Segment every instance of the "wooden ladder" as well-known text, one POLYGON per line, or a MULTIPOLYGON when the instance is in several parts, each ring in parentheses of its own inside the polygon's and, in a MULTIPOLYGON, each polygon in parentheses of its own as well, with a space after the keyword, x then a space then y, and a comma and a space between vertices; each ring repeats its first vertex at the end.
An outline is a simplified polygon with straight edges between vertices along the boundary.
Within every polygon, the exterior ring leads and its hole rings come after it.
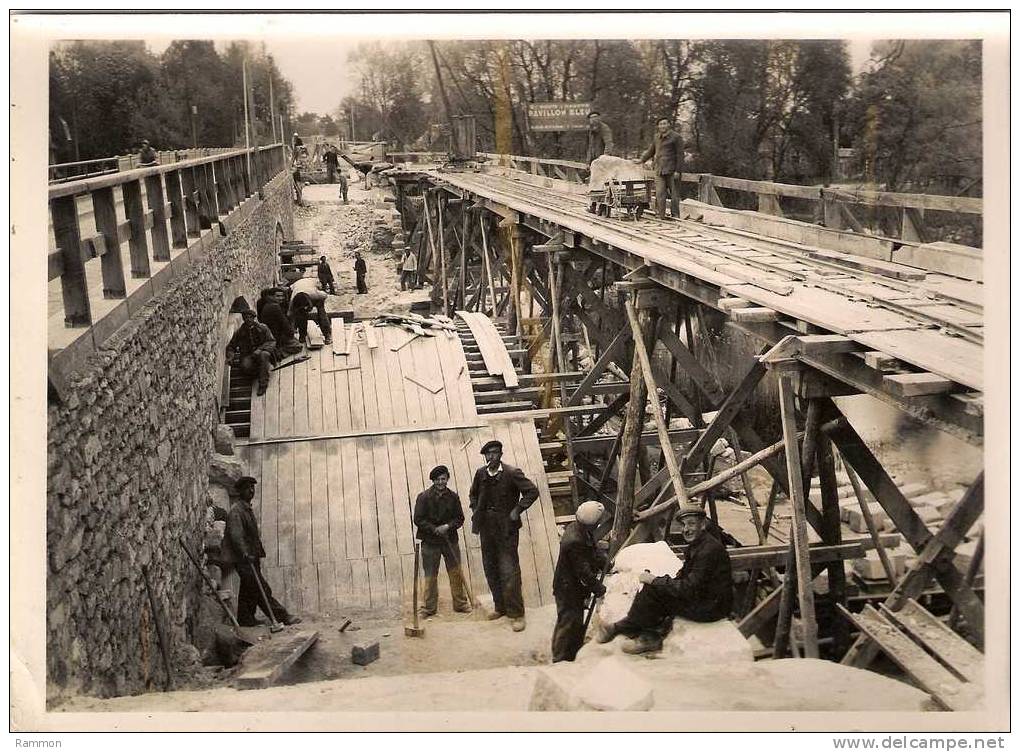
POLYGON ((983 697, 984 655, 911 598, 899 611, 891 611, 882 603, 879 610, 868 604, 859 614, 852 614, 841 605, 840 609, 859 629, 870 637, 922 689, 927 692, 943 707, 950 710, 971 710, 980 708, 983 697))

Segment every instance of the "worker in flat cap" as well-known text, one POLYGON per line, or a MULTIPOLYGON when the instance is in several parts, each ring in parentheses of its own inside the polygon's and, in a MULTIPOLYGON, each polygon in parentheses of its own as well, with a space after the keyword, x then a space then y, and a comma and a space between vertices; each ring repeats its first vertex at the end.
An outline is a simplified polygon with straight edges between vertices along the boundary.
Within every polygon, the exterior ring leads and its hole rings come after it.
POLYGON ((584 640, 585 624, 585 606, 591 594, 600 599, 607 591, 601 580, 601 574, 607 562, 607 554, 599 549, 595 537, 595 529, 604 516, 604 506, 596 501, 586 501, 578 506, 575 512, 575 519, 566 528, 561 538, 559 552, 553 579, 553 593, 557 609, 557 619, 552 638, 552 662, 573 661, 584 640))
POLYGON ((493 599, 494 611, 487 616, 491 621, 507 615, 515 632, 523 631, 526 627, 518 549, 521 515, 538 498, 538 489, 521 470, 502 461, 503 446, 499 440, 490 440, 482 446, 481 453, 485 458, 486 464, 475 472, 469 494, 472 517, 472 532, 479 536, 484 573, 493 599))
POLYGON ((464 515, 458 494, 449 489, 450 471, 445 465, 438 465, 431 470, 429 476, 432 486, 419 494, 416 499, 413 514, 413 521, 417 529, 416 536, 421 542, 421 554, 425 583, 423 615, 427 617, 434 615, 438 607, 438 576, 440 560, 444 560, 449 578, 454 611, 469 613, 471 608, 464 583, 457 531, 464 525, 464 515))
POLYGON ((264 623, 254 618, 257 607, 270 619, 288 625, 300 623, 301 619, 293 616, 273 597, 271 587, 261 572, 261 560, 266 554, 260 535, 257 521, 251 506, 257 480, 250 476, 243 476, 235 482, 235 495, 227 518, 221 550, 221 560, 234 566, 240 578, 240 587, 238 595, 237 617, 240 625, 246 627, 258 626, 264 623), (273 613, 268 613, 259 588, 260 580, 267 601, 273 613))
POLYGON ((646 570, 638 576, 642 586, 624 619, 605 626, 597 641, 606 643, 621 633, 636 640, 623 647, 624 652, 634 654, 659 651, 665 636, 672 627, 673 619, 678 616, 697 622, 710 622, 728 618, 732 609, 732 574, 729 554, 718 538, 706 531, 707 519, 704 509, 700 504, 688 502, 682 506, 678 515, 687 549, 682 568, 675 577, 653 575, 646 570))

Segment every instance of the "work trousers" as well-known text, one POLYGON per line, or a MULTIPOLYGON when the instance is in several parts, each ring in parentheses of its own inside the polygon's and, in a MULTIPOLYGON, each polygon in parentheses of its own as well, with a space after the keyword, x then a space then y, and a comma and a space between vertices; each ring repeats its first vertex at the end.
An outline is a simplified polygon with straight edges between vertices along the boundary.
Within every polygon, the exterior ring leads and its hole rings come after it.
POLYGON ((458 611, 469 611, 470 606, 463 580, 463 575, 459 545, 456 539, 442 538, 436 540, 422 540, 421 547, 422 566, 424 574, 424 611, 428 614, 436 613, 438 605, 438 574, 441 559, 445 561, 454 609, 458 611))
POLYGON ((334 165, 327 163, 327 177, 328 183, 332 184, 336 177, 336 168, 334 165))
POLYGON ((518 551, 519 529, 494 529, 493 526, 483 525, 479 532, 483 568, 488 585, 493 598, 494 610, 513 618, 523 617, 525 612, 522 593, 522 585, 518 551))
POLYGON ((293 181, 294 188, 295 200, 298 205, 302 205, 303 189, 303 182, 296 180, 293 181))
POLYGON ((264 350, 259 350, 241 358, 240 365, 241 370, 244 374, 253 379, 257 379, 260 388, 264 388, 268 386, 270 371, 271 357, 270 353, 264 350))
POLYGON ((261 572, 260 562, 256 562, 252 565, 247 562, 234 564, 240 579, 237 612, 238 622, 243 626, 251 626, 255 620, 256 607, 272 620, 284 622, 289 620, 289 615, 285 607, 274 598, 269 584, 261 572), (256 573, 264 588, 267 600, 274 614, 267 613, 256 578, 256 573))
POLYGON ((348 180, 345 176, 341 174, 340 181, 340 195, 342 198, 344 204, 348 204, 348 180))
POLYGON ((400 278, 401 290, 405 290, 409 289, 414 290, 415 286, 414 282, 415 272, 410 270, 402 270, 400 278))
POLYGON ((583 646, 586 598, 579 594, 558 594, 554 594, 557 611, 557 618, 552 638, 552 662, 573 661, 578 651, 583 646))
POLYGON ((319 276, 318 278, 323 290, 334 295, 336 294, 335 283, 333 276, 319 276))
POLYGON ((366 274, 356 274, 356 285, 358 294, 366 294, 368 291, 366 280, 366 274))
POLYGON ((310 318, 316 321, 325 338, 331 339, 332 331, 330 318, 326 312, 324 300, 314 303, 316 310, 315 315, 310 317, 301 311, 295 311, 293 315, 295 319, 294 323, 298 330, 298 338, 303 344, 307 339, 307 325, 310 318))
POLYGON ((669 195, 671 216, 679 217, 680 182, 680 173, 671 173, 666 175, 656 174, 655 179, 656 205, 656 213, 659 218, 664 218, 665 214, 666 196, 669 195))

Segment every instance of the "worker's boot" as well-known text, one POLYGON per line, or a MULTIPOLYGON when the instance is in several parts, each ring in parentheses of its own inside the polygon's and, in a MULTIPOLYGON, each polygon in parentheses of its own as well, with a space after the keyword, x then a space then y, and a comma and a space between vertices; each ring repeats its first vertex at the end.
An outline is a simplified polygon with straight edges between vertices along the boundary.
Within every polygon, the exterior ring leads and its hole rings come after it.
POLYGON ((504 617, 505 613, 501 611, 495 610, 488 613, 486 619, 492 621, 497 620, 504 617))
POLYGON ((601 627, 597 632, 595 638, 596 643, 603 644, 610 642, 618 635, 615 622, 614 623, 602 624, 601 627))
POLYGON ((652 633, 642 632, 636 640, 624 645, 622 649, 624 653, 635 655, 653 652, 656 652, 662 649, 663 642, 661 637, 652 633))
POLYGON ((515 632, 520 632, 525 630, 526 626, 526 622, 523 615, 512 619, 511 624, 512 630, 515 632))

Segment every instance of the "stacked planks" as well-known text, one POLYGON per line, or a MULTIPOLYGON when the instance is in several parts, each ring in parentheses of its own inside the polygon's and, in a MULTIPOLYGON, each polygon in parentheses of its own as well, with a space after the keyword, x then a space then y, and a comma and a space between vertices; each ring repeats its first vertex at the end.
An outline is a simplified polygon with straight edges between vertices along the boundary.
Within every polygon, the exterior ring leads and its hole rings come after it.
POLYGON ((501 376, 507 388, 517 388, 520 382, 513 363, 507 351, 501 336, 489 317, 483 313, 457 311, 456 314, 466 323, 478 345, 489 376, 501 376))

